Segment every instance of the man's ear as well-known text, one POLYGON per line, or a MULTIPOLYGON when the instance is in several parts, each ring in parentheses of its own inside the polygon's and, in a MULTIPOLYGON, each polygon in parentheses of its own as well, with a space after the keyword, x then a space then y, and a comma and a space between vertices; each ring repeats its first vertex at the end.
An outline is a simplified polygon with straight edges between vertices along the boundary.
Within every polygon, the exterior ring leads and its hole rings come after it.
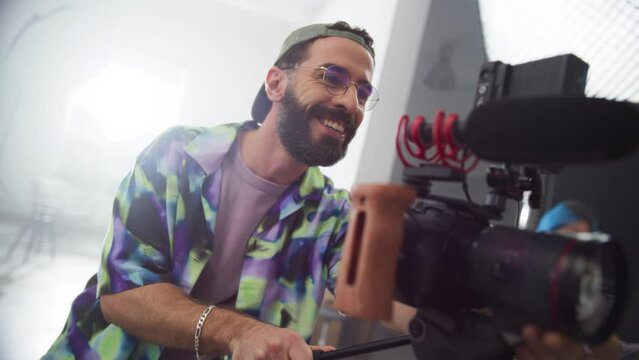
POLYGON ((272 102, 280 102, 282 99, 286 90, 287 83, 288 77, 284 70, 280 69, 274 66, 269 69, 266 77, 265 84, 265 88, 267 96, 272 102))

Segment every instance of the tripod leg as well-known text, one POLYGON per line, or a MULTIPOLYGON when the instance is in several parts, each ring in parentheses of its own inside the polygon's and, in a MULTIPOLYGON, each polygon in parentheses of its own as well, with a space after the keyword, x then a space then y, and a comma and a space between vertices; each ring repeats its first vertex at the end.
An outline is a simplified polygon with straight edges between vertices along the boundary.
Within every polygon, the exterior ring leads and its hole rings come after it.
POLYGON ((29 219, 21 228, 19 232, 14 239, 10 247, 5 254, 4 258, 6 262, 10 259, 17 247, 28 231, 30 230, 31 226, 32 219, 29 219))
POLYGON ((47 224, 47 234, 49 239, 50 245, 50 257, 51 259, 55 258, 56 244, 55 229, 52 221, 47 224))
POLYGON ((26 262, 29 258, 32 251, 38 240, 39 234, 39 224, 38 220, 33 219, 31 223, 32 224, 30 234, 30 239, 25 250, 25 252, 23 258, 23 262, 27 263, 26 262))

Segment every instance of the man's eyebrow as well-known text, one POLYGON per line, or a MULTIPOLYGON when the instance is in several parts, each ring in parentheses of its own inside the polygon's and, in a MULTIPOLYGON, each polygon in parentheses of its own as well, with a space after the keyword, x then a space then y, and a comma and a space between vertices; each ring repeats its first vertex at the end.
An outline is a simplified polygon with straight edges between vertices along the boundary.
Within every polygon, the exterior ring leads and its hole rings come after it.
MULTIPOLYGON (((334 66, 344 70, 349 76, 351 79, 351 81, 354 81, 351 72, 349 71, 344 67, 340 65, 333 63, 324 63, 326 64, 319 65, 319 67, 323 67, 334 66)), ((367 84, 372 85, 370 81, 367 79, 364 80, 355 82, 359 85, 360 84, 367 84)))

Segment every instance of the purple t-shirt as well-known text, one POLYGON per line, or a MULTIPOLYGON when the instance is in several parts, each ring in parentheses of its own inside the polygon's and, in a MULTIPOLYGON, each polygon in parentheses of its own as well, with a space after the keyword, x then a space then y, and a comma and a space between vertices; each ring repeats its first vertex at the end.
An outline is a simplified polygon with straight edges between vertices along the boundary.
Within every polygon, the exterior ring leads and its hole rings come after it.
POLYGON ((235 299, 238 289, 247 242, 257 226, 266 213, 288 187, 271 182, 253 173, 245 164, 242 157, 239 144, 241 134, 231 147, 222 165, 222 179, 220 204, 215 227, 212 256, 202 274, 196 283, 191 295, 208 303, 231 307, 235 306, 235 299))

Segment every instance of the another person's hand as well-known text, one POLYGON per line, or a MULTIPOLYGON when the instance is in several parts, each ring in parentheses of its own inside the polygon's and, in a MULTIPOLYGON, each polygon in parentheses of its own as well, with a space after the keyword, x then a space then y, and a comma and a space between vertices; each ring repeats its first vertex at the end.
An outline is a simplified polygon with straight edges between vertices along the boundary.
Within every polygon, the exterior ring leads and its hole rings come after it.
POLYGON ((583 345, 578 343, 559 333, 550 331, 543 331, 536 327, 531 325, 526 325, 522 330, 522 338, 525 343, 517 347, 516 352, 518 360, 571 360, 584 359, 585 353, 583 345))
POLYGON ((573 359, 578 360, 587 359, 610 360, 615 360, 619 358, 619 343, 618 338, 614 335, 601 345, 593 347, 587 351, 584 345, 573 340, 560 333, 551 331, 543 331, 536 327, 531 325, 526 325, 522 331, 522 336, 524 343, 517 348, 516 352, 518 360, 555 360, 553 359, 569 360, 573 359))
POLYGON ((291 330, 281 328, 263 323, 255 322, 237 337, 230 342, 230 349, 234 360, 262 360, 260 359, 279 360, 297 359, 304 360, 312 360, 312 350, 320 350, 325 351, 332 350, 332 347, 324 346, 309 347, 300 335, 291 330))

